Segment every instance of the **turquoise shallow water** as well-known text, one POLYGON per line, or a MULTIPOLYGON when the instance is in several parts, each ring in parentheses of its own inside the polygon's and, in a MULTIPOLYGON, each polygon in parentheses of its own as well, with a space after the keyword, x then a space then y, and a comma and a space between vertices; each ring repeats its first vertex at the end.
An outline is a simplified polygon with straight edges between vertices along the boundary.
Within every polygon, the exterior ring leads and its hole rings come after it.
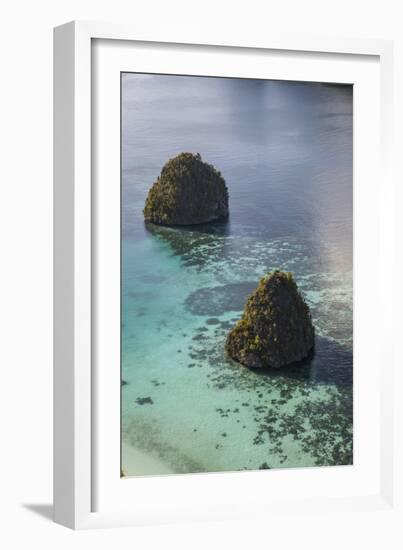
MULTIPOLYGON (((208 78, 135 75, 122 75, 122 380, 122 440, 161 460, 176 473, 345 464, 352 464, 352 131, 352 88, 314 84, 208 78), (224 342, 227 332, 241 314, 244 302, 262 275, 275 268, 292 271, 310 307, 316 330, 315 354, 301 364, 278 371, 251 371, 224 357, 224 342), (229 188, 231 216, 229 222, 181 229, 143 225, 142 210, 146 194, 166 160, 182 151, 198 152, 222 172, 229 188)), ((122 468, 126 475, 141 474, 127 459, 122 454, 122 468)))

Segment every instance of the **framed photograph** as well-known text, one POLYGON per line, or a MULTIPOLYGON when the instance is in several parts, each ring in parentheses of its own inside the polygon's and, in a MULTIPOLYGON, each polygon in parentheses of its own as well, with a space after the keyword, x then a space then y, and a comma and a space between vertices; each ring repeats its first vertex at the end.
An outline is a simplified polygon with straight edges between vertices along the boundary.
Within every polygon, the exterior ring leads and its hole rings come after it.
POLYGON ((394 511, 395 485, 393 431, 393 373, 395 358, 384 319, 391 318, 393 305, 386 291, 394 283, 393 260, 395 251, 392 152, 392 43, 380 41, 278 35, 225 42, 209 35, 202 44, 187 36, 152 37, 124 25, 73 22, 55 29, 55 521, 73 528, 98 527, 261 516, 281 510, 326 510, 394 511))

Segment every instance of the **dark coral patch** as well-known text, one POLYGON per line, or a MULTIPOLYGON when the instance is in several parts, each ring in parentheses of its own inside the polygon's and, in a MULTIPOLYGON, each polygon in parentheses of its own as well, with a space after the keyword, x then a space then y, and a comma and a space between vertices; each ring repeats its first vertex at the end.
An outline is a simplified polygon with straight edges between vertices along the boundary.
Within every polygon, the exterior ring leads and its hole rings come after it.
MULTIPOLYGON (((218 316, 229 311, 242 311, 247 298, 256 287, 256 282, 252 281, 244 281, 237 283, 231 283, 224 285, 213 287, 209 287, 201 288, 189 294, 185 301, 185 306, 187 310, 196 315, 203 315, 218 316)), ((227 325, 228 322, 221 323, 222 328, 230 328, 227 325)))
POLYGON ((153 404, 153 402, 152 398, 148 396, 149 397, 140 397, 135 400, 136 403, 140 405, 151 404, 153 404))

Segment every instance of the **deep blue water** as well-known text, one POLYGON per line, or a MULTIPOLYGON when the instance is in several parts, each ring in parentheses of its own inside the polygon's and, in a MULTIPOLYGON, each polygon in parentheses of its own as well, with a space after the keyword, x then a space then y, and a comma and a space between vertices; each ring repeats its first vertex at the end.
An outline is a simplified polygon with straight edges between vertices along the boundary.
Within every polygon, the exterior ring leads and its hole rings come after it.
MULTIPOLYGON (((273 81, 123 74, 122 82, 122 375, 126 383, 122 388, 122 440, 164 463, 173 472, 219 471, 244 469, 352 464, 352 151, 352 87, 345 86, 273 81), (292 272, 310 307, 316 331, 315 355, 300 365, 278 371, 251 371, 226 358, 223 346, 227 332, 241 314, 245 299, 255 287, 260 277, 275 268, 292 272), (197 153, 223 173, 230 196, 230 221, 187 229, 144 225, 142 211, 147 193, 166 161, 184 150, 197 153)), ((123 451, 122 467, 127 475, 143 473, 123 451)))

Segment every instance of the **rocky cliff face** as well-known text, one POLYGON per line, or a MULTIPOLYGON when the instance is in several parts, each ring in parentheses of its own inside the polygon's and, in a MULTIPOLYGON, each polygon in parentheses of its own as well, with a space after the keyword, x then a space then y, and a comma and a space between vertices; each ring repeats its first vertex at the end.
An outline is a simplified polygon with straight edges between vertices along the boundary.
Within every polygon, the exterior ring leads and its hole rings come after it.
POLYGON ((250 368, 269 367, 278 368, 305 358, 313 347, 314 343, 314 330, 309 309, 299 291, 291 273, 276 271, 262 278, 257 288, 247 300, 242 318, 229 333, 226 343, 226 350, 229 356, 240 363, 250 368))
POLYGON ((228 191, 224 180, 220 173, 213 166, 203 162, 199 154, 182 153, 165 163, 160 175, 149 191, 143 212, 145 221, 163 225, 190 225, 201 224, 216 220, 227 218, 229 213, 228 202, 228 191))

